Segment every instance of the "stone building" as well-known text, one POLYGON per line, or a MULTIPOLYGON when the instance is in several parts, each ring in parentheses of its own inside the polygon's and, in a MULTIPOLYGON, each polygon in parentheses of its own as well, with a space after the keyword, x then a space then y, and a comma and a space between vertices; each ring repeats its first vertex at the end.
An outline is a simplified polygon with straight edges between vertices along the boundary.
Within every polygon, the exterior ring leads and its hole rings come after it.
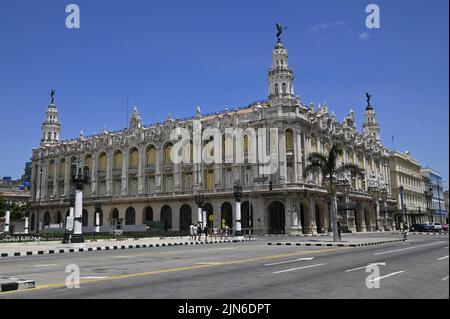
POLYGON ((407 151, 403 153, 395 151, 390 153, 390 168, 392 188, 392 195, 396 198, 398 205, 399 213, 396 218, 397 224, 403 224, 406 216, 406 221, 409 226, 416 223, 429 222, 429 217, 427 211, 429 211, 429 207, 427 205, 425 184, 421 174, 421 167, 419 162, 412 157, 411 153, 407 151), (403 193, 403 200, 404 210, 402 211, 401 202, 402 204, 402 191, 403 193))
POLYGON ((214 218, 214 225, 220 225, 222 220, 233 228, 235 224, 235 200, 233 194, 233 185, 238 180, 243 187, 242 208, 242 226, 244 230, 252 226, 254 233, 265 234, 307 234, 328 232, 330 223, 329 203, 324 176, 320 173, 303 174, 310 152, 326 152, 336 143, 345 151, 338 161, 358 164, 364 171, 364 176, 347 174, 341 177, 338 196, 340 221, 343 228, 356 232, 393 229, 394 225, 393 212, 387 208, 391 203, 389 152, 380 140, 380 133, 373 106, 366 107, 363 133, 357 130, 353 111, 340 123, 325 105, 304 104, 294 92, 294 73, 288 62, 288 52, 279 40, 272 53, 272 63, 268 76, 268 100, 253 103, 246 107, 225 110, 214 114, 203 114, 198 107, 195 116, 185 119, 175 119, 170 116, 162 123, 143 125, 137 107, 131 115, 129 128, 114 132, 105 131, 90 137, 82 135, 74 140, 60 141, 60 128, 56 103, 51 103, 47 111, 47 117, 42 127, 41 146, 32 151, 32 230, 37 231, 49 225, 63 223, 69 208, 69 195, 75 191, 69 176, 71 164, 90 167, 90 181, 84 189, 83 226, 94 225, 94 208, 97 203, 102 204, 101 225, 109 225, 119 218, 124 220, 126 225, 142 224, 151 221, 163 220, 167 229, 186 230, 191 222, 197 222, 197 208, 194 198, 195 193, 203 193, 206 201, 203 209, 214 218), (171 133, 181 128, 193 133, 195 123, 201 123, 203 133, 215 127, 223 136, 213 134, 201 142, 213 158, 224 159, 212 163, 191 161, 199 153, 190 141, 181 148, 182 163, 174 163, 171 155, 178 138, 171 139, 171 133), (276 170, 268 172, 262 168, 265 164, 253 159, 268 150, 276 170), (244 162, 233 161, 234 156, 216 149, 218 144, 225 150, 243 150, 244 162), (242 137, 227 137, 226 128, 243 129, 242 137), (265 143, 259 132, 270 128, 278 130, 267 134, 269 142, 265 143))
POLYGON ((447 222, 448 215, 448 211, 445 206, 444 193, 443 182, 441 174, 434 170, 428 167, 425 167, 420 170, 421 175, 425 177, 424 179, 426 182, 424 186, 426 191, 427 189, 431 194, 431 202, 430 208, 432 212, 431 221, 439 222, 443 224, 447 222))

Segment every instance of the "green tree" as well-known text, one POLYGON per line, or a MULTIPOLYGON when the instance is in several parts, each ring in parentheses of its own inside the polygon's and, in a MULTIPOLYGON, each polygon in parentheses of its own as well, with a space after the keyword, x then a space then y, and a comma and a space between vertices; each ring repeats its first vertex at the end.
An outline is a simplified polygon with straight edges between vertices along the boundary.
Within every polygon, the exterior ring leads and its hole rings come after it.
POLYGON ((311 153, 308 157, 308 164, 304 172, 304 176, 313 171, 321 171, 323 176, 327 183, 328 193, 331 199, 331 206, 330 213, 332 220, 333 238, 335 242, 340 241, 337 230, 337 223, 338 219, 337 212, 337 200, 336 191, 337 177, 343 173, 348 172, 353 172, 357 174, 361 174, 361 170, 358 165, 349 163, 338 166, 338 158, 344 153, 337 145, 333 145, 328 154, 324 154, 316 152, 311 153))
POLYGON ((0 218, 5 216, 6 210, 5 206, 6 204, 6 200, 2 197, 0 197, 0 218))

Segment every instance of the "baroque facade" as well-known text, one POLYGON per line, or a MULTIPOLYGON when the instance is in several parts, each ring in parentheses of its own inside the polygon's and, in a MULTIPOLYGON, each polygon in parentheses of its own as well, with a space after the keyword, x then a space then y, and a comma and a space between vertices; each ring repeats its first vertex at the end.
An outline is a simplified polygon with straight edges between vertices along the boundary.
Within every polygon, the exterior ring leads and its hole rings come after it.
MULTIPOLYGON (((339 219, 344 230, 359 232, 391 229, 395 226, 393 217, 390 179, 389 152, 380 140, 380 130, 372 105, 366 107, 363 131, 358 132, 353 111, 342 122, 338 121, 325 105, 304 104, 294 93, 294 73, 288 63, 288 53, 282 42, 278 41, 273 51, 272 62, 268 75, 269 99, 238 109, 229 109, 213 114, 203 114, 198 107, 195 116, 187 119, 175 119, 169 116, 165 122, 144 126, 137 107, 132 114, 129 128, 115 132, 104 131, 99 134, 87 137, 83 135, 73 140, 60 141, 60 124, 58 120, 56 104, 52 101, 47 111, 47 117, 42 128, 42 139, 40 147, 33 150, 32 161, 32 200, 31 231, 37 231, 55 224, 62 224, 69 209, 69 196, 75 191, 70 179, 70 167, 73 163, 79 167, 87 165, 90 169, 89 184, 84 188, 83 227, 93 226, 95 205, 101 202, 102 210, 100 224, 109 225, 117 219, 124 219, 126 225, 144 224, 149 221, 163 220, 168 230, 187 230, 191 222, 197 223, 197 207, 193 196, 201 191, 205 196, 204 210, 214 217, 214 224, 219 226, 222 220, 233 228, 235 224, 235 200, 233 194, 233 185, 238 180, 243 187, 242 206, 242 226, 244 230, 252 227, 255 234, 311 234, 327 232, 330 228, 329 201, 322 173, 303 174, 310 152, 327 152, 333 144, 338 144, 344 151, 339 163, 350 162, 359 165, 364 171, 363 175, 348 175, 339 177, 342 182, 338 194, 339 219), (191 143, 184 144, 180 152, 184 160, 180 163, 173 163, 171 154, 176 142, 170 136, 175 129, 183 128, 191 132, 196 121, 201 123, 203 131, 213 127, 223 133, 228 128, 241 128, 244 132, 241 139, 212 136, 202 141, 203 145, 220 138, 224 149, 243 149, 244 163, 229 161, 208 163, 191 161, 195 151, 191 143), (263 150, 276 154, 276 171, 268 173, 261 170, 259 161, 251 161, 252 154, 258 154, 263 150), (270 145, 263 144, 260 136, 254 135, 255 130, 268 128, 277 129, 276 133, 270 132, 270 145)), ((220 152, 225 160, 227 152, 220 152)))

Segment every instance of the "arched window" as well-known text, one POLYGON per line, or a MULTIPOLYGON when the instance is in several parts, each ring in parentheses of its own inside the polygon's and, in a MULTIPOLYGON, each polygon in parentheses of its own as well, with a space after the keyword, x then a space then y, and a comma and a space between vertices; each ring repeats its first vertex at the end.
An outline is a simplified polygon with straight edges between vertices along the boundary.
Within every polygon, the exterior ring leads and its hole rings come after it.
POLYGON ((65 175, 65 160, 63 157, 60 161, 59 166, 59 175, 61 179, 64 179, 65 175))
POLYGON ((214 175, 214 171, 212 170, 207 170, 205 173, 206 189, 212 189, 214 188, 215 180, 214 175))
POLYGON ((50 214, 48 211, 44 213, 44 227, 46 227, 50 226, 50 214))
POLYGON ((149 146, 147 149, 146 156, 147 154, 147 166, 155 166, 156 164, 156 150, 154 146, 149 146))
POLYGON ((114 156, 114 164, 113 166, 114 170, 121 170, 122 168, 122 153, 119 151, 117 151, 114 156))
POLYGON ((126 211, 125 220, 125 225, 134 225, 136 224, 135 215, 135 209, 133 207, 129 207, 126 211))
POLYGON ((287 83, 282 83, 282 93, 284 93, 282 94, 287 93, 286 84, 287 83))
POLYGON ((294 141, 293 134, 291 130, 286 130, 285 135, 286 147, 286 151, 293 151, 294 149, 294 141))
POLYGON ((112 220, 115 220, 119 218, 119 211, 116 207, 112 212, 111 217, 112 220))
POLYGON ((164 150, 164 163, 169 164, 167 163, 172 163, 171 155, 172 145, 173 144, 169 143, 165 145, 164 150))
POLYGON ((279 86, 276 82, 275 87, 275 94, 278 94, 279 92, 279 86))
POLYGON ((129 168, 132 169, 137 169, 138 167, 139 157, 138 150, 135 148, 133 148, 130 152, 129 164, 129 168))
POLYGON ((48 173, 48 177, 49 179, 54 177, 55 175, 55 162, 52 160, 49 165, 48 173))
POLYGON ((51 132, 49 132, 48 135, 48 140, 51 140, 51 132))
POLYGON ((185 231, 189 230, 189 228, 192 222, 192 211, 190 206, 186 204, 180 208, 180 224, 179 222, 180 227, 180 231, 185 231))
POLYGON ((248 156, 250 148, 250 139, 248 135, 244 135, 244 156, 248 156))
POLYGON ((92 157, 91 155, 87 155, 85 159, 85 165, 89 167, 89 175, 92 176, 92 157))
POLYGON ((107 162, 107 158, 106 153, 101 153, 101 155, 99 157, 99 163, 98 170, 101 172, 106 172, 107 162))

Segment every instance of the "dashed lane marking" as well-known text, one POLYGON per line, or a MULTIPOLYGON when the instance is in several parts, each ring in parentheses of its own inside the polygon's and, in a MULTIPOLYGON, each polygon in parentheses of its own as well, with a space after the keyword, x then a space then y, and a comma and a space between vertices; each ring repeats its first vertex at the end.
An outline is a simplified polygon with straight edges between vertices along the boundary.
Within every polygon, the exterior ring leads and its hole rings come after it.
POLYGON ((399 271, 397 272, 396 272, 383 276, 372 279, 371 282, 379 281, 379 280, 383 279, 399 274, 406 272, 404 271, 399 271))
POLYGON ((314 264, 316 265, 312 265, 301 267, 295 268, 273 272, 273 274, 277 274, 289 272, 294 271, 310 268, 319 267, 319 266, 323 266, 323 264, 314 264))
POLYGON ((432 243, 423 245, 413 246, 410 247, 393 250, 383 252, 375 253, 373 254, 375 255, 379 255, 391 253, 408 250, 416 248, 425 247, 440 244, 444 243, 443 241, 439 241, 439 242, 432 243))

